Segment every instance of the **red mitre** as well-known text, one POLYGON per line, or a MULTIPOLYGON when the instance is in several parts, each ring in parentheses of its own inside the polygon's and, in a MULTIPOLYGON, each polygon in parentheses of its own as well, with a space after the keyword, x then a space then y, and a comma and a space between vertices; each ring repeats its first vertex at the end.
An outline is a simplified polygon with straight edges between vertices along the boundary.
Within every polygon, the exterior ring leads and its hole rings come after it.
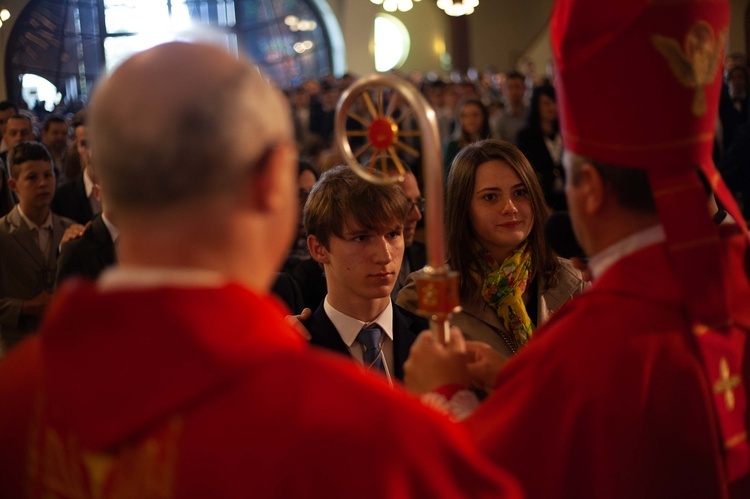
POLYGON ((748 245, 747 227, 711 159, 721 83, 722 65, 729 28, 729 3, 721 0, 558 0, 552 17, 551 36, 557 74, 557 92, 565 150, 605 163, 646 170, 665 232, 672 268, 684 291, 687 312, 701 355, 725 450, 728 480, 733 481, 750 473, 750 449, 747 441, 746 398, 742 378, 746 335, 750 328, 750 288, 745 265, 748 245), (707 210, 707 196, 695 168, 700 168, 739 226, 715 227, 707 210))

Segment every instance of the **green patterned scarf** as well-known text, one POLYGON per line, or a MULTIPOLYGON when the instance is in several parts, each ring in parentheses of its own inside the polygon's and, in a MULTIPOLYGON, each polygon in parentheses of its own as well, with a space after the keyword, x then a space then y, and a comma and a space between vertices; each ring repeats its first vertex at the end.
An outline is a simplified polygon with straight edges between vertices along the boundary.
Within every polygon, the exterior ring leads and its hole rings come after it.
POLYGON ((479 265, 482 273, 485 277, 482 286, 482 296, 486 303, 495 310, 501 322, 507 331, 512 333, 519 347, 524 346, 533 333, 533 324, 527 312, 522 296, 531 278, 532 258, 531 251, 528 247, 528 242, 525 242, 515 250, 499 265, 486 248, 478 246, 479 253, 481 257, 479 265))

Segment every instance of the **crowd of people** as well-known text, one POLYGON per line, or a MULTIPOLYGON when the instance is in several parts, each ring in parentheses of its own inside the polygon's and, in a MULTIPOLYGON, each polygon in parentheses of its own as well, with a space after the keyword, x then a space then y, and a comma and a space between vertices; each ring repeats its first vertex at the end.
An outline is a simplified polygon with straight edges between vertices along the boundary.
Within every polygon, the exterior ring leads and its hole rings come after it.
POLYGON ((554 9, 551 36, 557 76, 530 89, 521 73, 450 84, 425 79, 418 86, 436 110, 444 150, 445 216, 446 264, 456 272, 459 302, 448 341, 436 341, 419 303, 435 297, 423 288, 427 250, 417 233, 425 212, 420 165, 407 166, 397 184, 372 184, 344 165, 332 139, 336 102, 352 77, 308 83, 285 93, 271 86, 250 62, 211 45, 173 41, 134 55, 100 83, 89 106, 69 119, 51 114, 38 126, 9 101, 0 103, 2 134, 0 216, 0 493, 4 497, 258 497, 737 498, 750 496, 749 416, 750 238, 740 207, 747 116, 747 67, 734 55, 722 70, 728 3, 690 0, 640 5, 618 0, 621 17, 597 0, 559 0, 554 9), (573 262, 554 252, 543 230, 551 214, 567 210, 582 257, 573 262), (655 74, 651 87, 632 93, 632 76, 655 74), (692 73, 691 88, 673 74, 676 65, 692 73), (613 82, 602 87, 590 74, 608 74, 613 82), (621 55, 634 53, 634 69, 620 64, 621 55))

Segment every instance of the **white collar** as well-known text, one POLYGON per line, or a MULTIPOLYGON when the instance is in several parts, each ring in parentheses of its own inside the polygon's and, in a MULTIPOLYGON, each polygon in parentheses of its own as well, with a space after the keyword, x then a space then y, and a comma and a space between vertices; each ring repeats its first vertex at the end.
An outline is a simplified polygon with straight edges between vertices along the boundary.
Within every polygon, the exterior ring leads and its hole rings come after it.
POLYGON ((656 244, 665 240, 666 238, 663 226, 659 224, 633 234, 625 238, 606 248, 590 258, 588 264, 594 278, 600 278, 606 271, 610 267, 622 258, 643 248, 656 244))
POLYGON ((324 309, 326 313, 341 337, 347 347, 351 347, 354 343, 359 333, 365 325, 376 323, 385 333, 392 342, 393 338, 393 309, 392 302, 390 299, 385 309, 371 322, 364 322, 344 314, 331 306, 326 295, 324 302, 324 309))
POLYGON ((86 169, 83 173, 83 178, 86 196, 87 198, 91 197, 94 184, 92 180, 89 175, 88 169, 86 169))
POLYGON ((111 267, 103 272, 97 282, 98 289, 102 291, 110 291, 124 289, 144 289, 170 286, 198 288, 215 288, 223 286, 229 281, 219 272, 201 269, 178 267, 148 267, 126 266, 119 265, 111 267))
POLYGON ((111 238, 113 242, 116 242, 120 232, 118 228, 106 217, 104 213, 102 213, 102 220, 109 233, 111 238))
POLYGON ((27 217, 22 210, 19 203, 18 208, 19 214, 24 221, 30 229, 34 230, 47 229, 52 229, 52 216, 51 209, 48 213, 48 215, 44 223, 40 226, 38 226, 27 217))

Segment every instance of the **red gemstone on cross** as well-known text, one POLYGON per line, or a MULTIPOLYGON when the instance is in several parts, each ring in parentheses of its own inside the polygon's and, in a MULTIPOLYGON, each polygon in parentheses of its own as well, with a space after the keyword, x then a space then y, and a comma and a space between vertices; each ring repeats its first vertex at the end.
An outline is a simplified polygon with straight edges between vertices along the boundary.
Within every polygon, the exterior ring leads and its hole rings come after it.
POLYGON ((377 118, 373 120, 368 129, 368 137, 371 144, 378 149, 386 149, 395 143, 398 127, 392 121, 386 118, 377 118))

